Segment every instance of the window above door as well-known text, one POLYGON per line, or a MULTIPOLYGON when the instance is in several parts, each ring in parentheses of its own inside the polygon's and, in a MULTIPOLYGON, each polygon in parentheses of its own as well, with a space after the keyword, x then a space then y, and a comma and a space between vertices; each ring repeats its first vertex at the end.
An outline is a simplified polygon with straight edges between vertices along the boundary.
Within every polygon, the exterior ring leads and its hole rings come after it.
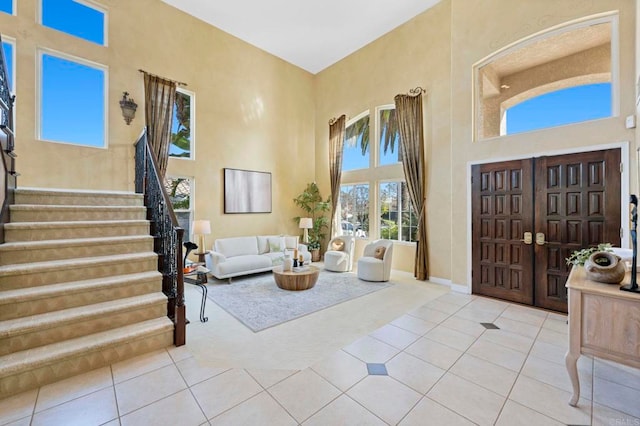
POLYGON ((496 52, 474 66, 474 134, 476 142, 513 134, 614 116, 618 115, 618 78, 617 74, 618 64, 618 14, 610 13, 555 27, 519 41, 496 52))

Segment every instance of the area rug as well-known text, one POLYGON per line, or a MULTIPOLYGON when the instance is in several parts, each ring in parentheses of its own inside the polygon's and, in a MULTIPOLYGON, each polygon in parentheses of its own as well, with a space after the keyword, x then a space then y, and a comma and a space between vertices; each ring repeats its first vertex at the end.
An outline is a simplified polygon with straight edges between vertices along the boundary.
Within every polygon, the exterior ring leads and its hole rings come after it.
POLYGON ((208 298, 218 305, 253 331, 257 332, 355 298, 389 287, 392 283, 384 283, 360 281, 353 273, 334 273, 326 271, 321 271, 316 284, 312 289, 301 291, 289 291, 278 288, 271 273, 239 278, 234 278, 232 284, 208 284, 208 298))

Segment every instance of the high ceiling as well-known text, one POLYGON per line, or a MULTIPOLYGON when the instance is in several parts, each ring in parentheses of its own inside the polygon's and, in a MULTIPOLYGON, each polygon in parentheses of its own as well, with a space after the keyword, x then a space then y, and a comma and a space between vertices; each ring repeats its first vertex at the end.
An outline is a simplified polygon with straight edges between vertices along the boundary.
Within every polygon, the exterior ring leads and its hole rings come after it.
POLYGON ((161 0, 284 60, 315 74, 411 19, 436 4, 441 0, 228 0, 161 0))

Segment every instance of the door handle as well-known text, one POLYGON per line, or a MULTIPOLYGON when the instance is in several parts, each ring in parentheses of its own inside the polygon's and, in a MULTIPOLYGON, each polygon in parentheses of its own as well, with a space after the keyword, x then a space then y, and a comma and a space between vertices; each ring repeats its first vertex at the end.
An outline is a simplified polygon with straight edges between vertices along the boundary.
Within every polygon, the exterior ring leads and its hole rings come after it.
POLYGON ((548 243, 545 240, 545 235, 546 234, 538 232, 540 233, 536 233, 536 244, 539 245, 544 245, 548 243))
POLYGON ((531 232, 524 232, 524 238, 519 241, 521 241, 528 245, 532 244, 533 241, 532 234, 531 232))

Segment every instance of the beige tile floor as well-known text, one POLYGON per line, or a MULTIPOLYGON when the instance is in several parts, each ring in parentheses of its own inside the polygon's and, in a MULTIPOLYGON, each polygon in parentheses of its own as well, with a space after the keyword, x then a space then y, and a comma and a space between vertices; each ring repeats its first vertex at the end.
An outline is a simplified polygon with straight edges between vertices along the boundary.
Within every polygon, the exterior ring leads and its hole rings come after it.
POLYGON ((607 425, 640 426, 640 370, 582 356, 579 365, 582 393, 578 408, 568 406, 571 386, 563 364, 568 336, 565 316, 484 298, 454 293, 439 285, 417 282, 409 274, 393 273, 394 286, 255 334, 213 303, 207 303, 208 323, 197 322, 200 296, 196 287, 187 286, 188 315, 193 322, 189 325, 187 346, 162 350, 1 400, 0 405, 0 425, 234 425, 509 425, 607 425), (384 363, 389 375, 368 375, 367 363, 384 363), (501 329, 488 331, 479 322, 492 322, 501 329))

